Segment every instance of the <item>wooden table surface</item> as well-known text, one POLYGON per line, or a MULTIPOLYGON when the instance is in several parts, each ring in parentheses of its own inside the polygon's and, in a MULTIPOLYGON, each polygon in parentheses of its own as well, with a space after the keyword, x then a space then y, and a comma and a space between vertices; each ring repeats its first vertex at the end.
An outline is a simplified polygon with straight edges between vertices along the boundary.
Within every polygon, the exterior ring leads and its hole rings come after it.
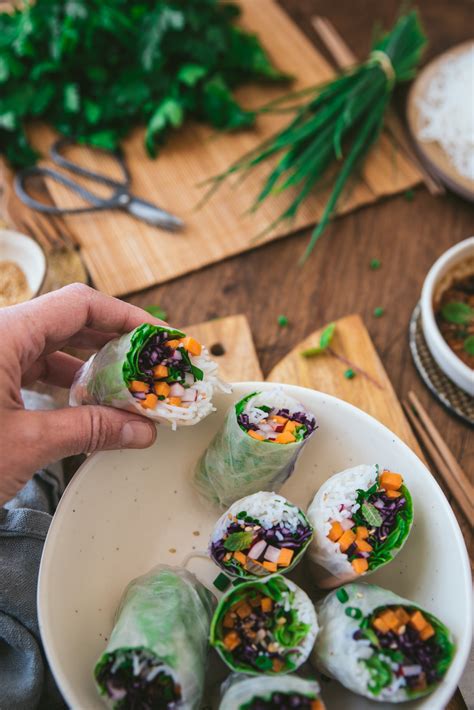
MULTIPOLYGON (((469 427, 450 415, 434 400, 420 380, 412 362, 407 339, 408 321, 419 296, 425 275, 436 258, 449 247, 474 233, 474 210, 472 205, 451 194, 435 199, 423 186, 416 190, 412 202, 404 196, 394 197, 338 219, 325 233, 305 267, 301 268, 296 263, 308 237, 308 231, 278 241, 161 286, 134 295, 128 300, 143 306, 158 304, 165 308, 174 324, 184 324, 237 313, 246 313, 250 323, 265 375, 289 349, 322 324, 352 312, 359 312, 363 317, 399 397, 414 389, 460 463, 468 472, 474 470, 474 438, 469 427), (286 314, 291 322, 287 329, 277 326, 278 314, 286 314), (369 260, 376 257, 383 265, 377 272, 369 270, 369 260), (374 318, 373 311, 379 305, 386 311, 381 318, 374 318)), ((311 39, 318 42, 309 20, 315 11, 328 17, 360 58, 367 52, 374 24, 379 20, 389 27, 399 8, 399 0, 359 0, 356 4, 351 0, 279 0, 311 39)), ((469 0, 419 0, 418 5, 430 41, 425 60, 472 36, 474 7, 469 0)), ((402 116, 406 92, 402 89, 396 96, 397 110, 402 116)))

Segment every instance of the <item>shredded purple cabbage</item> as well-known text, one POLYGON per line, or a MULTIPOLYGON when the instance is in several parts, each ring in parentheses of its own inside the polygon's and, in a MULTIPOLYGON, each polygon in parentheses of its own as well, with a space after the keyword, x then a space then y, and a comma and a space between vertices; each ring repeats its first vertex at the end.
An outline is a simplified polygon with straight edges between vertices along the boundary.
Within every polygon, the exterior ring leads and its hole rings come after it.
POLYGON ((243 710, 311 710, 314 699, 299 693, 293 693, 273 692, 270 698, 264 699, 258 697, 254 698, 248 703, 242 706, 243 710))

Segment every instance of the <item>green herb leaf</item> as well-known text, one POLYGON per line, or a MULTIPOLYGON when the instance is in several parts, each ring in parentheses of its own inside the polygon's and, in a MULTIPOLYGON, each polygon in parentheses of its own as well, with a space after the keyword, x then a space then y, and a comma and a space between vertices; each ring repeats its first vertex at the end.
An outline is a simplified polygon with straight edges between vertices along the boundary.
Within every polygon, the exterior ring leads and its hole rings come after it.
POLYGON ((375 506, 368 502, 364 502, 361 507, 361 511, 364 518, 371 527, 380 527, 383 521, 381 516, 379 512, 375 506))
POLYGON ((253 538, 253 532, 248 532, 243 531, 239 532, 232 533, 225 539, 224 544, 224 549, 231 551, 237 551, 241 550, 246 549, 251 545, 253 538))
POLYGON ((201 79, 205 76, 207 72, 205 67, 199 65, 193 64, 189 64, 182 66, 177 75, 178 80, 190 87, 193 87, 201 79))
POLYGON ((144 307, 144 310, 154 317, 162 320, 165 321, 167 320, 167 314, 165 310, 164 310, 159 306, 152 305, 150 306, 144 307))
POLYGON ((474 335, 469 335, 465 340, 463 346, 465 351, 470 355, 474 356, 474 335))
POLYGON ((460 324, 467 324, 474 319, 474 310, 468 304, 461 302, 449 302, 442 307, 441 311, 441 315, 444 320, 451 323, 460 324))
POLYGON ((320 346, 322 350, 325 350, 330 344, 334 335, 336 327, 336 324, 333 322, 328 325, 323 331, 320 337, 320 346))

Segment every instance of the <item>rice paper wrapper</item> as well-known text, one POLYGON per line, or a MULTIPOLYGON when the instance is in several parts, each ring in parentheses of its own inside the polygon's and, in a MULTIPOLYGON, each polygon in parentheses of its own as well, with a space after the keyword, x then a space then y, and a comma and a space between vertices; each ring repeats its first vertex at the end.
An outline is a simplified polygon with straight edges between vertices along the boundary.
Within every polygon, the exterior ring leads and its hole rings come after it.
MULTIPOLYGON (((240 498, 262 490, 278 490, 293 472, 297 459, 303 448, 314 432, 302 441, 282 445, 252 439, 238 424, 235 406, 232 406, 227 413, 223 424, 195 467, 194 484, 201 498, 223 508, 227 507, 240 498)), ((254 405, 276 406, 280 408, 288 408, 291 412, 302 411, 314 418, 313 414, 293 398, 285 394, 280 387, 274 390, 258 393, 249 401, 254 405)))
POLYGON ((250 675, 268 675, 274 677, 295 671, 308 659, 312 649, 319 630, 318 620, 313 603, 306 593, 292 581, 277 574, 262 579, 244 582, 229 590, 220 600, 211 622, 210 641, 228 667, 233 671, 250 675), (273 583, 272 580, 283 583, 285 589, 278 604, 274 601, 273 613, 278 608, 283 608, 287 611, 293 609, 296 613, 298 623, 307 625, 307 629, 299 642, 284 648, 287 659, 291 662, 292 667, 276 673, 270 669, 266 670, 257 670, 248 663, 244 663, 233 657, 232 652, 227 650, 222 642, 220 630, 220 623, 227 612, 230 601, 231 606, 240 594, 244 593, 252 587, 258 587, 260 592, 269 596, 274 599, 268 585, 273 583))
POLYGON ((368 689, 373 677, 363 661, 371 658, 375 654, 368 639, 354 640, 353 635, 359 629, 362 618, 372 614, 377 608, 389 605, 403 605, 420 609, 430 623, 435 622, 445 632, 452 643, 452 636, 448 629, 437 619, 415 603, 387 590, 375 585, 352 583, 332 592, 320 603, 316 605, 320 628, 312 654, 311 660, 321 672, 336 679, 348 689, 376 701, 398 703, 426 695, 436 687, 432 686, 425 691, 408 695, 404 687, 400 687, 400 680, 393 673, 393 681, 376 696, 368 689), (345 599, 344 590, 347 594, 347 600, 341 602, 340 598, 345 599), (353 618, 350 613, 357 614, 359 618, 353 618), (351 610, 360 610, 361 615, 351 610))
MULTIPOLYGON (((338 543, 330 540, 327 536, 331 527, 330 519, 339 519, 338 515, 350 517, 348 513, 339 513, 341 503, 351 506, 356 503, 358 489, 367 490, 377 481, 379 467, 374 464, 363 464, 337 473, 324 482, 317 492, 307 511, 307 516, 314 530, 314 536, 308 552, 309 559, 314 563, 315 567, 312 571, 320 587, 325 588, 331 588, 368 575, 380 568, 382 564, 378 565, 375 570, 369 570, 362 575, 356 574, 346 554, 341 551, 338 543)), ((399 538, 396 545, 390 551, 386 564, 393 559, 405 543, 411 529, 413 520, 411 496, 405 486, 411 512, 411 519, 404 534, 399 538)))
MULTIPOLYGON (((208 551, 210 556, 221 568, 229 576, 251 579, 271 575, 269 571, 255 567, 253 571, 248 571, 242 568, 237 572, 224 564, 220 564, 213 554, 212 544, 221 541, 231 522, 231 518, 236 517, 243 511, 252 518, 257 519, 264 528, 270 527, 276 523, 291 520, 293 525, 297 520, 311 531, 311 526, 304 512, 295 505, 291 503, 284 497, 273 492, 261 491, 234 502, 219 519, 216 524, 211 535, 208 551)), ((299 550, 294 555, 291 562, 288 566, 279 568, 279 573, 284 574, 292 570, 299 562, 305 553, 312 539, 312 532, 299 550)), ((272 544, 284 548, 285 544, 277 539, 272 541, 272 544)))
MULTIPOLYGON (((187 710, 198 708, 204 688, 209 629, 215 602, 213 595, 203 586, 193 574, 182 568, 159 565, 144 575, 132 581, 125 590, 116 614, 115 624, 106 648, 95 667, 96 676, 103 665, 117 652, 133 649, 142 649, 150 653, 163 664, 163 669, 181 686, 182 696, 179 706, 187 710)), ((108 697, 104 687, 98 685, 99 692, 110 708, 119 707, 108 697)))
MULTIPOLYGON (((124 371, 130 351, 140 351, 134 343, 137 332, 144 326, 140 327, 109 342, 95 354, 78 370, 71 388, 69 402, 71 406, 90 405, 101 405, 110 406, 136 413, 158 422, 170 424, 174 429, 179 425, 193 425, 200 421, 213 411, 212 398, 215 387, 228 392, 231 388, 217 378, 218 365, 209 357, 208 350, 204 346, 198 362, 204 373, 204 380, 196 382, 193 386, 198 392, 198 401, 186 408, 159 402, 156 409, 144 409, 139 402, 130 392, 125 381, 124 371)), ((160 326, 149 326, 150 332, 148 339, 156 332, 167 332, 171 337, 180 338, 186 336, 183 332, 170 327, 160 326)), ((147 339, 142 339, 141 348, 146 344, 147 339)))
POLYGON ((320 698, 320 687, 317 681, 304 679, 294 675, 247 677, 236 674, 229 677, 222 687, 222 699, 218 710, 237 710, 254 699, 270 701, 273 693, 296 694, 312 700, 320 698))

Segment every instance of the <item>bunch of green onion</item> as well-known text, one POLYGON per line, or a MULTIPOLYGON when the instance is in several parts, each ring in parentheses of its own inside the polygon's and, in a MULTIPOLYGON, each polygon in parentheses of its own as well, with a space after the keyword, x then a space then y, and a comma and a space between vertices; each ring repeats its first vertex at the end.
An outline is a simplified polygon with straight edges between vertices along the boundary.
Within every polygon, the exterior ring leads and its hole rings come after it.
POLYGON ((260 113, 290 110, 295 115, 286 127, 260 144, 232 165, 223 173, 211 179, 211 193, 227 177, 236 173, 244 174, 266 161, 272 161, 273 167, 251 210, 255 210, 270 195, 278 194, 291 187, 297 189, 296 195, 287 208, 264 232, 272 231, 281 221, 294 219, 301 204, 317 189, 326 186, 328 180, 334 184, 320 221, 313 231, 302 260, 307 258, 335 212, 339 199, 348 180, 358 169, 382 131, 386 109, 396 85, 412 78, 415 74, 426 40, 416 10, 400 17, 391 31, 374 42, 371 53, 365 62, 348 70, 329 83, 289 94, 260 109, 260 113), (296 101, 293 106, 285 106, 290 101, 296 101))

